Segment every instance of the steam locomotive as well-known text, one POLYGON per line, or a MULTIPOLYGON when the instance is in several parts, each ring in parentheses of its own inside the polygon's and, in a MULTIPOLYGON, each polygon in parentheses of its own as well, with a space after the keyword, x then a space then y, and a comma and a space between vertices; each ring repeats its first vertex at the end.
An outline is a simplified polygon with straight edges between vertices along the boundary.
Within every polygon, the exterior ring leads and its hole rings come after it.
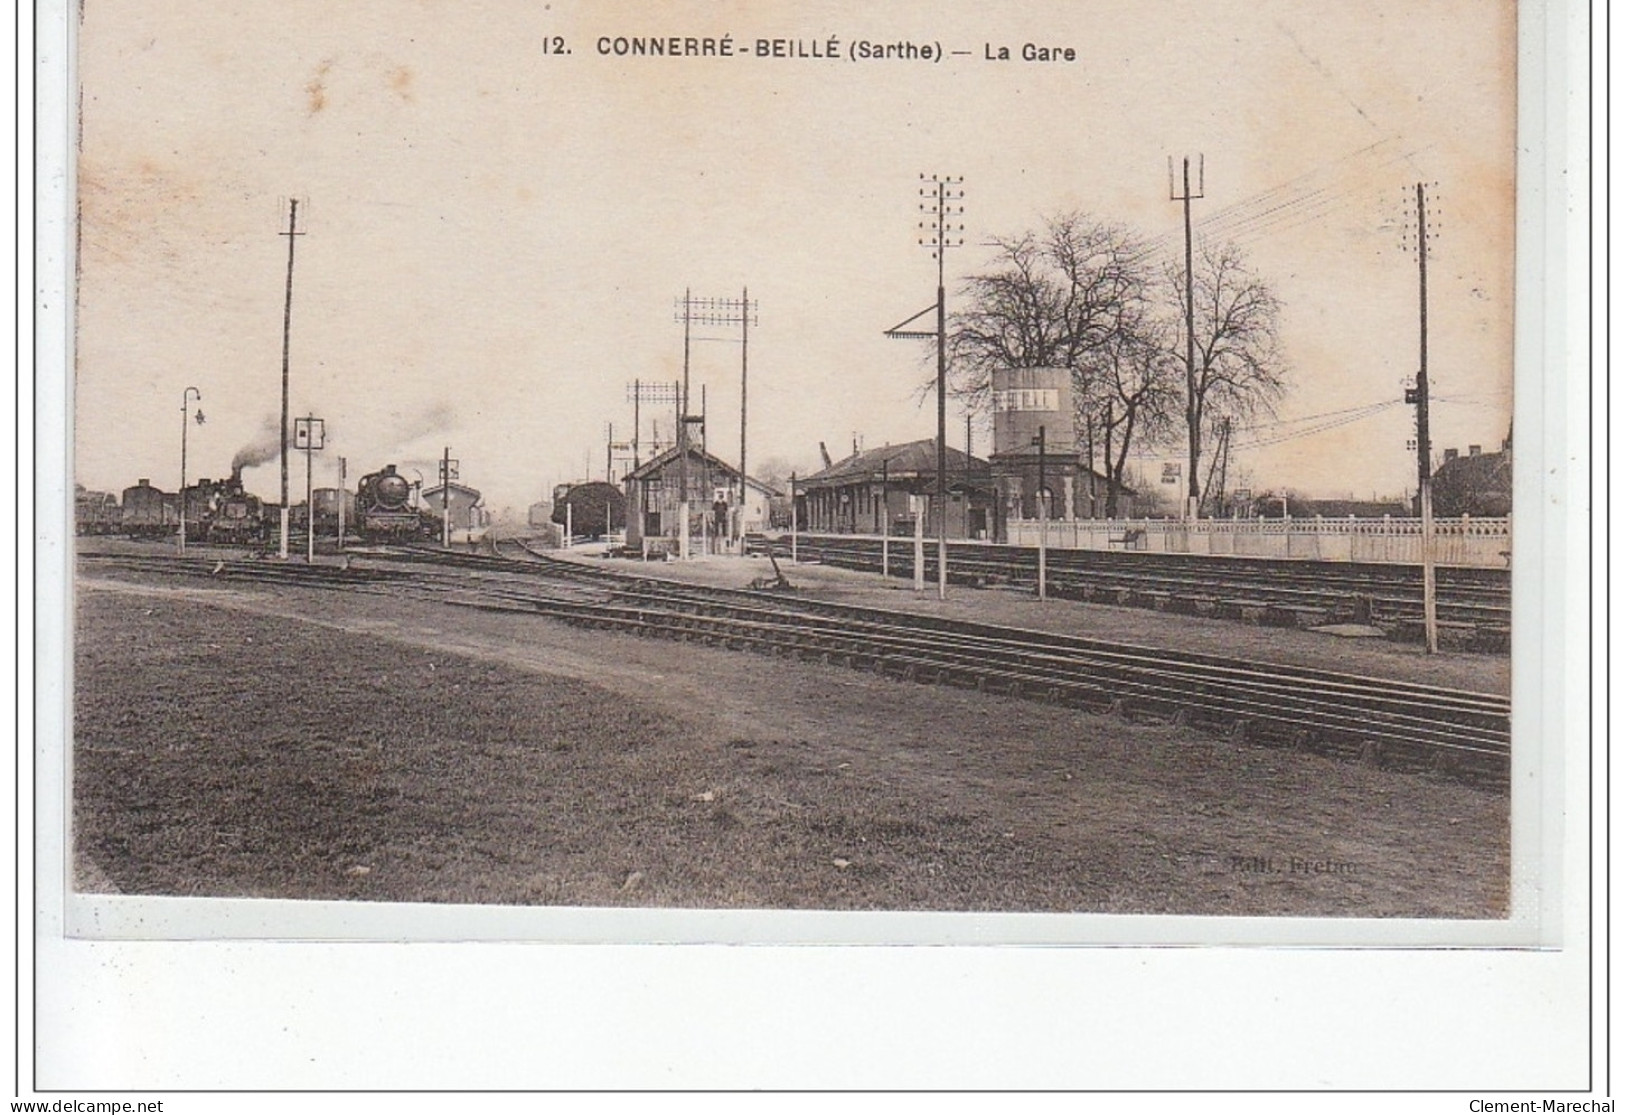
MULTIPOLYGON (((124 490, 118 505, 118 531, 131 537, 157 538, 173 536, 179 528, 184 505, 187 541, 231 545, 249 545, 265 541, 269 536, 271 523, 261 499, 245 491, 238 469, 226 481, 202 480, 177 494, 163 491, 144 478, 124 490)), ((80 533, 105 533, 106 529, 98 529, 111 513, 104 508, 94 515, 76 502, 76 515, 80 533)))
POLYGON ((204 541, 217 544, 251 544, 265 541, 270 537, 272 522, 261 499, 246 492, 242 483, 240 469, 235 469, 228 480, 220 481, 202 480, 184 491, 188 541, 204 541))
POLYGON ((436 514, 412 506, 412 484, 396 472, 396 466, 389 464, 379 471, 365 475, 358 481, 355 497, 355 523, 357 533, 364 539, 378 541, 410 541, 438 537, 441 521, 436 514))

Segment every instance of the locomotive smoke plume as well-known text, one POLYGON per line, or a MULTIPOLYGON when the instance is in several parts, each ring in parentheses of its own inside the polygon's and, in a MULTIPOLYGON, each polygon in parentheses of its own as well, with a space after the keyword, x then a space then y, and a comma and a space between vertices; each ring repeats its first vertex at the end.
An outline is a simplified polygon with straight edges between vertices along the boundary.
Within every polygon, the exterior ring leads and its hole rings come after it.
POLYGON ((442 402, 432 404, 417 414, 402 421, 400 429, 396 436, 404 443, 445 430, 449 430, 456 423, 456 414, 452 405, 442 402))
MULTIPOLYGON (((266 463, 279 455, 280 445, 280 424, 275 418, 267 418, 264 423, 260 435, 248 445, 239 450, 233 458, 231 466, 233 474, 239 474, 243 469, 257 466, 266 463)), ((293 448, 293 432, 290 425, 288 445, 293 448)))

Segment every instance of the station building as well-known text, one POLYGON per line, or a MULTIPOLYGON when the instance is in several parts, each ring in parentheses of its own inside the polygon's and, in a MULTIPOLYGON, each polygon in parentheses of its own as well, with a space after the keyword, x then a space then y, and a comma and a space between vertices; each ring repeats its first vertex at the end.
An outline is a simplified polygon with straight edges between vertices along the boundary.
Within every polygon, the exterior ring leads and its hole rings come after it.
POLYGON ((453 532, 482 530, 490 525, 490 514, 482 504, 482 494, 479 490, 454 482, 422 490, 420 498, 420 507, 439 515, 444 507, 450 519, 450 527, 453 532))
MULTIPOLYGON (((910 497, 924 498, 926 511, 924 534, 936 536, 937 454, 935 438, 861 451, 796 482, 796 506, 801 528, 811 533, 890 534, 911 535, 915 529, 910 497)), ((945 452, 947 480, 947 536, 960 539, 991 539, 995 498, 989 463, 950 447, 945 452)))
POLYGON ((685 476, 688 491, 690 553, 725 552, 737 548, 736 541, 746 534, 762 532, 768 526, 771 501, 783 495, 764 482, 753 477, 744 477, 744 494, 741 502, 741 473, 735 467, 697 447, 688 446, 685 460, 679 447, 670 448, 626 475, 626 545, 648 552, 656 546, 676 551, 681 530, 680 507, 685 476))

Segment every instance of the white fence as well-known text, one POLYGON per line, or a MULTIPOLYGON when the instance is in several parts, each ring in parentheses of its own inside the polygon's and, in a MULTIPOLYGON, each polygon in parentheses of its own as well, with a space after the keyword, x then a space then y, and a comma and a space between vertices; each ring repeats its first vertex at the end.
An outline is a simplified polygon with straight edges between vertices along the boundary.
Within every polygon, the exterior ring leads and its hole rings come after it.
MULTIPOLYGON (((1421 560, 1421 520, 1412 518, 1336 519, 1318 517, 1307 518, 1232 520, 1059 520, 1047 524, 1047 544, 1052 547, 1091 550, 1120 549, 1172 553, 1333 561, 1420 564, 1421 560)), ((1434 558, 1440 565, 1505 568, 1511 564, 1511 518, 1435 519, 1434 558)), ((1037 520, 1012 520, 1007 523, 1008 541, 1013 545, 1036 546, 1040 534, 1037 520)))

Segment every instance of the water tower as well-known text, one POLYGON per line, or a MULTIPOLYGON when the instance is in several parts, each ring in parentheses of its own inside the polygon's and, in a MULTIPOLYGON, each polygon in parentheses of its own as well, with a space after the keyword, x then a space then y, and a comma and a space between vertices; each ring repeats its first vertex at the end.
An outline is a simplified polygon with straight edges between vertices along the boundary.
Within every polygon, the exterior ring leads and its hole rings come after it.
POLYGON ((1080 467, 1070 370, 1062 368, 1026 367, 995 370, 992 377, 993 427, 993 451, 989 459, 999 499, 999 536, 1003 535, 1002 523, 1011 519, 1036 519, 1039 480, 1039 429, 1044 428, 1045 485, 1051 493, 1050 510, 1056 519, 1070 519, 1076 515, 1080 467))

